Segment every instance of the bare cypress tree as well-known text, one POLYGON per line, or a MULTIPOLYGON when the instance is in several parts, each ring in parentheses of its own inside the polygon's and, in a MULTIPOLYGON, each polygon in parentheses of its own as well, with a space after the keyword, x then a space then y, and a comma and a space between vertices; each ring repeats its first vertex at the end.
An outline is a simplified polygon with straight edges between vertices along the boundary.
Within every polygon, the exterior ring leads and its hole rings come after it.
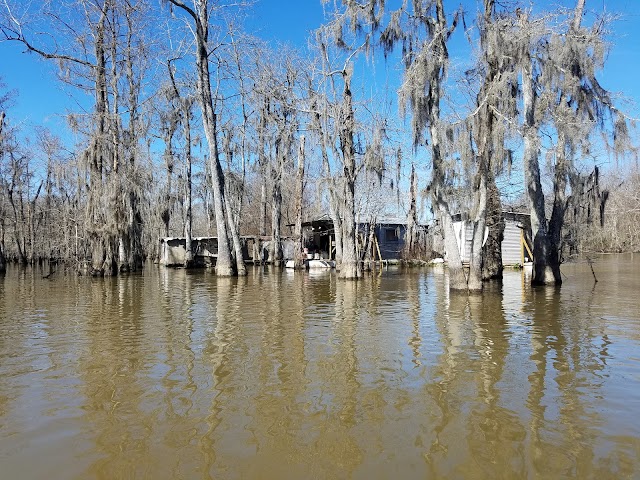
POLYGON ((30 25, 23 25, 13 13, 16 6, 5 1, 2 33, 5 40, 21 42, 30 51, 59 64, 61 80, 92 92, 95 98, 92 118, 72 116, 70 120, 75 129, 85 134, 87 139, 84 157, 88 170, 89 184, 85 215, 85 227, 90 260, 86 270, 93 275, 115 275, 120 268, 127 270, 141 267, 142 256, 141 245, 142 227, 138 208, 140 189, 137 183, 138 172, 136 162, 140 137, 138 109, 140 98, 141 79, 144 74, 144 42, 139 35, 145 29, 140 23, 145 16, 146 2, 140 2, 135 5, 117 0, 104 0, 100 2, 76 0, 74 5, 46 3, 42 5, 44 18, 54 19, 57 36, 43 40, 30 25), (123 122, 120 108, 126 104, 128 123, 123 122), (71 24, 78 25, 75 29, 66 28, 71 24))
MULTIPOLYGON (((383 33, 383 45, 389 49, 398 41, 404 41, 406 71, 401 93, 402 105, 411 107, 414 142, 416 146, 421 142, 424 130, 428 130, 431 141, 432 180, 430 187, 433 202, 442 228, 449 272, 449 288, 456 290, 466 290, 468 286, 459 251, 446 192, 447 178, 447 167, 445 157, 444 127, 441 117, 441 103, 449 58, 447 43, 457 24, 457 16, 449 26, 442 0, 437 1, 424 7, 420 4, 415 4, 412 17, 416 23, 405 34, 401 33, 399 24, 392 21, 383 33), (426 37, 421 36, 426 32, 426 37)), ((393 18, 399 18, 394 13, 393 18)))
POLYGON ((318 137, 318 141, 322 160, 322 183, 326 185, 326 189, 329 195, 328 204, 330 217, 334 226, 335 249, 336 247, 335 258, 336 263, 339 267, 342 261, 342 218, 339 209, 339 198, 341 187, 341 179, 333 175, 329 159, 329 154, 332 145, 328 132, 330 129, 329 125, 330 113, 329 102, 327 96, 317 91, 316 85, 309 85, 308 89, 311 100, 311 119, 310 124, 312 129, 318 137))
MULTIPOLYGON (((0 237, 1 260, 3 271, 6 267, 7 257, 25 266, 28 262, 27 254, 28 244, 27 233, 28 229, 25 205, 28 201, 29 182, 28 165, 30 160, 26 153, 21 150, 18 138, 18 129, 7 121, 4 110, 0 116, 2 123, 0 133, 0 226, 1 230, 0 237), (13 244, 13 248, 8 251, 5 242, 5 234, 8 238, 9 244, 13 244)), ((0 102, 5 103, 7 96, 2 96, 0 102)))
MULTIPOLYGON (((0 273, 4 273, 6 270, 5 225, 5 220, 4 191, 5 189, 4 182, 1 174, 0 176, 0 273)), ((5 109, 9 100, 9 94, 3 92, 0 96, 0 165, 2 165, 2 161, 5 153, 5 148, 4 144, 5 140, 5 120, 6 116, 5 109)), ((5 87, 0 77, 0 88, 4 90, 5 87)))
POLYGON ((597 20, 592 28, 582 27, 582 20, 585 10, 585 0, 577 0, 574 10, 566 12, 567 19, 562 28, 524 12, 519 12, 519 25, 523 42, 518 59, 521 73, 524 113, 524 146, 525 182, 531 214, 534 259, 533 284, 562 284, 560 269, 563 227, 569 206, 593 201, 592 196, 603 210, 607 196, 606 192, 600 193, 596 170, 591 178, 597 179, 588 193, 583 187, 589 178, 581 174, 573 160, 580 152, 587 153, 591 150, 592 134, 597 130, 613 136, 613 149, 619 152, 629 147, 629 139, 626 118, 613 104, 609 94, 597 81, 596 72, 603 66, 606 52, 604 37, 607 17, 597 20), (552 181, 553 199, 550 218, 547 217, 538 156, 544 128, 550 125, 556 140, 552 181))
MULTIPOLYGON (((253 84, 255 72, 251 71, 251 54, 259 50, 257 40, 232 29, 229 34, 231 41, 231 61, 233 65, 230 76, 236 86, 237 93, 233 95, 238 101, 228 109, 237 113, 228 120, 234 124, 233 130, 237 133, 233 136, 238 139, 234 148, 240 160, 239 168, 239 174, 231 177, 235 182, 226 184, 228 199, 227 206, 229 222, 233 222, 230 228, 235 253, 236 265, 238 275, 246 275, 247 272, 243 255, 244 244, 240 237, 241 219, 245 216, 244 205, 246 193, 247 169, 249 165, 252 149, 249 135, 251 111, 250 106, 250 96, 253 84)), ((232 164, 228 163, 228 169, 232 169, 232 164)))
POLYGON ((134 271, 142 268, 144 256, 142 242, 143 224, 140 206, 144 182, 140 166, 141 148, 141 141, 146 135, 146 123, 143 119, 140 109, 142 90, 142 84, 148 68, 147 59, 149 51, 146 40, 142 36, 149 11, 142 1, 136 5, 123 1, 117 10, 112 13, 112 25, 122 24, 117 28, 112 27, 112 55, 116 58, 121 58, 122 62, 112 62, 112 79, 114 92, 122 91, 122 103, 127 115, 117 115, 116 121, 119 128, 113 128, 121 138, 116 137, 122 152, 121 172, 116 171, 115 177, 119 185, 120 198, 115 198, 114 205, 120 204, 123 211, 121 215, 122 221, 117 222, 119 234, 118 245, 118 271, 134 271), (118 63, 122 64, 122 87, 116 83, 118 63))
POLYGON ((357 279, 363 275, 356 220, 355 207, 356 185, 359 174, 366 168, 382 169, 385 161, 382 148, 373 148, 375 142, 383 143, 379 130, 373 127, 372 145, 363 148, 362 142, 357 142, 356 137, 363 129, 356 120, 352 84, 355 56, 366 52, 374 28, 367 24, 372 14, 350 4, 343 12, 337 12, 334 20, 319 30, 316 35, 316 43, 319 50, 323 69, 322 78, 316 92, 314 101, 316 116, 312 122, 321 139, 323 164, 329 191, 329 206, 334 225, 336 241, 336 259, 340 277, 346 279, 357 279), (334 58, 340 56, 331 50, 332 44, 345 54, 339 61, 334 58), (338 166, 335 176, 331 174, 330 157, 338 166), (347 25, 353 35, 348 44, 345 29, 347 25), (364 41, 360 42, 357 33, 365 27, 364 41), (343 64, 337 68, 330 68, 336 60, 343 64))
POLYGON ((294 167, 293 157, 300 123, 300 103, 302 102, 300 90, 300 76, 303 66, 302 62, 293 51, 270 52, 262 46, 259 50, 259 57, 256 61, 256 75, 254 79, 253 104, 258 113, 255 119, 255 125, 257 136, 257 159, 261 185, 261 194, 259 212, 259 227, 261 233, 266 233, 266 190, 270 188, 271 208, 271 238, 269 256, 272 263, 277 266, 281 265, 283 260, 282 229, 284 191, 287 172, 294 167))
MULTIPOLYGON (((386 53, 391 52, 398 43, 402 45, 405 74, 399 94, 402 109, 411 111, 414 142, 416 148, 425 142, 425 136, 429 137, 432 168, 432 178, 430 190, 444 236, 448 260, 450 289, 467 290, 469 286, 463 269, 446 192, 448 171, 445 131, 446 126, 441 117, 441 103, 449 59, 447 43, 457 25, 458 17, 456 13, 451 24, 448 23, 442 0, 426 2, 405 2, 396 10, 389 13, 387 23, 383 24, 385 16, 385 1, 370 0, 363 4, 352 2, 343 2, 344 12, 332 23, 339 45, 343 45, 343 32, 346 25, 355 33, 364 37, 364 44, 369 50, 376 44, 374 33, 386 53)), ((475 284, 471 288, 481 288, 481 283, 475 284)), ((484 188, 487 183, 483 180, 479 186, 484 188)))
POLYGON ((302 227, 303 215, 303 203, 305 176, 305 136, 301 135, 299 141, 297 168, 295 186, 295 226, 294 235, 296 242, 296 246, 294 262, 294 268, 299 269, 304 268, 304 260, 303 253, 304 243, 302 227))
MULTIPOLYGON (((192 163, 193 165, 191 122, 193 105, 195 100, 192 95, 181 93, 172 64, 172 59, 167 64, 170 81, 169 108, 174 107, 173 101, 177 102, 175 109, 167 113, 168 121, 165 145, 171 152, 171 143, 178 121, 182 126, 184 141, 184 152, 186 180, 185 185, 185 205, 186 209, 184 223, 185 249, 185 255, 184 268, 190 268, 194 267, 194 255, 192 243, 193 213, 193 206, 192 193, 193 189, 192 176, 192 163)), ((168 167, 168 186, 170 187, 170 171, 168 167)), ((170 212, 172 206, 166 205, 165 211, 170 212)), ((168 229, 168 218, 166 222, 168 229)))
POLYGON ((355 186, 357 173, 354 141, 355 123, 351 85, 352 70, 345 68, 341 73, 343 80, 343 91, 341 108, 338 118, 339 137, 343 171, 343 180, 344 184, 343 197, 340 210, 342 222, 342 258, 340 266, 340 277, 348 279, 359 278, 362 274, 362 268, 357 250, 357 229, 355 215, 355 186))
POLYGON ((415 250, 417 239, 417 180, 414 163, 412 161, 409 185, 409 208, 407 216, 407 224, 405 238, 405 257, 410 258, 413 254, 415 250))
POLYGON ((329 192, 329 207, 334 226, 336 242, 336 261, 340 278, 356 279, 362 276, 362 270, 357 249, 357 231, 355 221, 355 188, 357 176, 363 165, 357 165, 354 137, 356 126, 354 115, 351 83, 352 69, 348 64, 340 71, 334 73, 342 79, 342 90, 339 100, 333 103, 326 98, 317 104, 322 106, 321 113, 316 116, 315 126, 322 140, 321 144, 324 172, 329 192), (329 159, 330 154, 338 163, 338 176, 332 175, 329 159))
POLYGON ((480 54, 477 67, 466 72, 470 82, 480 78, 480 85, 473 111, 468 120, 467 128, 471 133, 472 145, 471 149, 476 165, 476 183, 484 183, 485 200, 475 203, 479 207, 476 213, 476 223, 473 236, 472 255, 476 257, 473 263, 476 269, 471 274, 477 277, 480 273, 483 280, 502 277, 501 246, 504 228, 500 193, 496 184, 496 176, 504 171, 505 164, 510 164, 512 154, 505 146, 507 136, 514 132, 513 119, 517 113, 516 101, 518 81, 513 60, 512 45, 512 38, 514 30, 514 17, 504 10, 496 15, 496 2, 492 0, 483 0, 484 10, 477 20, 480 43, 480 54), (488 232, 486 238, 484 226, 488 232))
POLYGON ((227 200, 225 192, 225 176, 220 162, 218 132, 218 115, 215 110, 216 102, 212 94, 212 83, 209 57, 214 46, 209 34, 216 10, 223 7, 212 4, 207 0, 194 1, 193 8, 179 0, 166 0, 172 5, 184 12, 192 23, 191 29, 195 40, 195 60, 197 76, 197 85, 198 97, 202 115, 202 120, 209 147, 209 156, 218 246, 216 265, 216 276, 232 276, 238 274, 237 262, 242 262, 243 258, 235 259, 232 250, 231 237, 235 232, 230 232, 230 228, 237 228, 232 218, 228 218, 229 212, 226 204, 227 200))

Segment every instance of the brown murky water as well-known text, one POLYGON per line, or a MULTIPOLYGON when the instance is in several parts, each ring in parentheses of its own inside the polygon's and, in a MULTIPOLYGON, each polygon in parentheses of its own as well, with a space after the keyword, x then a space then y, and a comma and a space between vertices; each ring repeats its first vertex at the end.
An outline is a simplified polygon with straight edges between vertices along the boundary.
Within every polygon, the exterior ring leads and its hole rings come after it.
POLYGON ((246 279, 217 279, 209 273, 149 268, 142 275, 103 280, 69 277, 42 279, 39 271, 11 269, 0 281, 0 479, 180 479, 212 478, 299 479, 357 478, 361 479, 626 478, 640 478, 640 256, 600 257, 594 266, 599 282, 595 287, 588 265, 565 265, 566 282, 562 288, 529 289, 520 272, 507 272, 503 286, 473 297, 446 294, 444 273, 435 269, 401 274, 390 271, 357 283, 337 281, 333 274, 269 273, 255 268, 246 279))

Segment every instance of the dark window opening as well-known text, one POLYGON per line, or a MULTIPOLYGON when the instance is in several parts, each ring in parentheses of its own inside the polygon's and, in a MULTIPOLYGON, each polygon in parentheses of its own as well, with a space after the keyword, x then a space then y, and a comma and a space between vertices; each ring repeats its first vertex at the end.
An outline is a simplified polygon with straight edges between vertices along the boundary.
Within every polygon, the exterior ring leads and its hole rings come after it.
POLYGON ((386 228, 385 231, 385 242, 398 242, 399 240, 398 233, 397 229, 393 228, 386 228))

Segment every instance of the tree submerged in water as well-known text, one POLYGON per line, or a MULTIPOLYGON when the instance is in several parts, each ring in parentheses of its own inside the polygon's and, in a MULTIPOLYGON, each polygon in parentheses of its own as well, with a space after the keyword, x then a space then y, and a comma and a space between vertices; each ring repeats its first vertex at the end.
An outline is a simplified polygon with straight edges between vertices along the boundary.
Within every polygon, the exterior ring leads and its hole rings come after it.
MULTIPOLYGON (((599 191, 598 170, 582 175, 575 159, 589 154, 597 132, 611 135, 613 148, 619 153, 628 149, 630 144, 626 117, 614 107, 611 97, 597 81, 596 74, 603 66, 606 49, 604 27, 611 18, 597 18, 591 27, 584 27, 585 0, 578 0, 574 9, 539 15, 518 8, 510 10, 492 0, 482 0, 483 11, 475 22, 480 39, 477 65, 467 72, 467 85, 476 91, 475 102, 469 115, 461 120, 449 119, 443 112, 442 103, 448 88, 449 40, 465 12, 455 11, 450 21, 442 0, 403 2, 397 10, 386 12, 386 2, 370 0, 363 3, 343 1, 334 29, 342 35, 348 25, 352 32, 362 36, 368 49, 380 44, 386 56, 400 44, 405 68, 399 95, 402 111, 410 111, 414 148, 425 146, 429 149, 432 178, 428 188, 443 234, 448 261, 450 289, 475 291, 482 290, 482 280, 500 277, 502 268, 500 247, 504 225, 496 177, 512 164, 514 152, 505 145, 509 137, 520 137, 524 144, 523 165, 526 196, 533 230, 534 284, 561 283, 560 267, 564 230, 584 216, 574 214, 583 206, 595 204, 602 213, 609 193, 599 191), (450 192, 464 184, 475 193, 467 209, 473 228, 468 274, 464 269, 451 219, 455 202, 450 192), (554 145, 552 184, 553 200, 548 217, 539 159, 542 137, 551 138, 554 145), (466 172, 466 179, 459 176, 460 171, 466 172)), ((344 46, 339 35, 335 43, 344 46)))
POLYGON ((578 222, 591 220, 593 204, 602 216, 609 192, 599 190, 599 172, 597 167, 583 175, 576 159, 588 156, 593 149, 594 135, 599 132, 612 138, 612 146, 618 155, 631 148, 626 117, 614 106, 609 93, 598 82, 596 74, 603 66, 606 53, 605 33, 606 17, 596 19, 591 27, 584 26, 582 20, 585 15, 585 0, 578 0, 573 11, 562 12, 563 21, 549 25, 549 19, 533 17, 530 13, 517 12, 517 28, 521 54, 516 57, 522 78, 524 161, 526 194, 530 210, 533 241, 533 284, 562 284, 560 269, 565 228, 575 229, 578 222), (551 214, 547 217, 547 203, 541 181, 540 148, 543 135, 552 138, 555 144, 551 156, 551 173, 552 193, 551 214), (586 216, 577 212, 584 207, 586 216))

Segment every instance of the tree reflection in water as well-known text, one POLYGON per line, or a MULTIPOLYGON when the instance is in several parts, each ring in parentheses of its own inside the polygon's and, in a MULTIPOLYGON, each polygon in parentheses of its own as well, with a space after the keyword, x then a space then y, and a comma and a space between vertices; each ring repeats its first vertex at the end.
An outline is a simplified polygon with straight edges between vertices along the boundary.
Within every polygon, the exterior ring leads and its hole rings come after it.
POLYGON ((28 270, 9 271, 0 285, 0 453, 7 478, 120 478, 129 476, 163 478, 482 478, 632 477, 639 469, 640 425, 634 413, 640 409, 640 389, 633 388, 639 375, 640 321, 637 276, 628 273, 633 261, 608 270, 598 265, 599 285, 578 266, 565 268, 568 277, 560 290, 553 287, 531 288, 520 272, 506 272, 503 284, 491 286, 481 295, 448 294, 446 271, 389 271, 354 282, 338 280, 333 273, 271 271, 256 267, 245 278, 216 278, 212 273, 148 268, 143 274, 104 279, 63 278, 56 284, 28 270))

